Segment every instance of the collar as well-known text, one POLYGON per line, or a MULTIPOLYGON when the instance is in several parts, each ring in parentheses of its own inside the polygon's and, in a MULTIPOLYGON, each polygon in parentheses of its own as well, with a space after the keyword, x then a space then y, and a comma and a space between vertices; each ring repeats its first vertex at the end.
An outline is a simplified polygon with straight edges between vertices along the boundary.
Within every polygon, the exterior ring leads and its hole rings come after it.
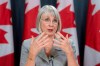
MULTIPOLYGON (((49 61, 44 49, 43 49, 39 52, 38 56, 49 63, 49 61)), ((51 56, 54 57, 54 58, 58 56, 59 54, 57 52, 62 49, 56 48, 52 48, 51 53, 50 57, 51 56)))

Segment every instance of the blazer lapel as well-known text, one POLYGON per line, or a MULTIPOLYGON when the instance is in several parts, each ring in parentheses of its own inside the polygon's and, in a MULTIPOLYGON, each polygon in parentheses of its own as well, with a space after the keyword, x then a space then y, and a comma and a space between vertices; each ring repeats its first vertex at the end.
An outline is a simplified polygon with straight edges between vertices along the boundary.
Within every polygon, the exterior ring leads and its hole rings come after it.
POLYGON ((48 57, 46 55, 44 49, 42 49, 39 54, 38 54, 40 58, 41 58, 47 62, 49 63, 48 57))

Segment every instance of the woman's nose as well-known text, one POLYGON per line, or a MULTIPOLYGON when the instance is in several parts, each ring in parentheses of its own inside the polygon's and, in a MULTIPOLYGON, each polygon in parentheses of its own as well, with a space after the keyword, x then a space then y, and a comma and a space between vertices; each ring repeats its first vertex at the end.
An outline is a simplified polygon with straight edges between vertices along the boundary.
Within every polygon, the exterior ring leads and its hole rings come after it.
POLYGON ((53 26, 53 21, 50 21, 50 24, 48 25, 53 26))

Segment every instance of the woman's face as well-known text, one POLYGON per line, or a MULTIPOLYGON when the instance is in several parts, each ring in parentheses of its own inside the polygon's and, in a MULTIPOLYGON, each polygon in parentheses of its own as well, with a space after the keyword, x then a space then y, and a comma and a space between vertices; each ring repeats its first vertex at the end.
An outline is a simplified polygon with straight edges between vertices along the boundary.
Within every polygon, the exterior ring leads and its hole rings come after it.
POLYGON ((48 35, 52 36, 56 33, 58 26, 58 21, 56 17, 51 13, 44 13, 41 15, 40 24, 41 28, 40 26, 41 29, 43 33, 44 32, 48 35))

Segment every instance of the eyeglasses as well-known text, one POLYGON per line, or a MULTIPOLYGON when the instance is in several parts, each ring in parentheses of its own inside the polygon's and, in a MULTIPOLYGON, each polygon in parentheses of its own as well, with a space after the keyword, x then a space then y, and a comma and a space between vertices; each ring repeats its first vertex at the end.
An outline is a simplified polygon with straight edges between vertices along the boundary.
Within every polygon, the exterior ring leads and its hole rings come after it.
MULTIPOLYGON (((46 23, 50 23, 52 21, 48 18, 44 19, 40 19, 42 20, 46 22, 46 23)), ((54 23, 52 24, 58 24, 58 20, 56 19, 55 18, 52 22, 54 23)))

